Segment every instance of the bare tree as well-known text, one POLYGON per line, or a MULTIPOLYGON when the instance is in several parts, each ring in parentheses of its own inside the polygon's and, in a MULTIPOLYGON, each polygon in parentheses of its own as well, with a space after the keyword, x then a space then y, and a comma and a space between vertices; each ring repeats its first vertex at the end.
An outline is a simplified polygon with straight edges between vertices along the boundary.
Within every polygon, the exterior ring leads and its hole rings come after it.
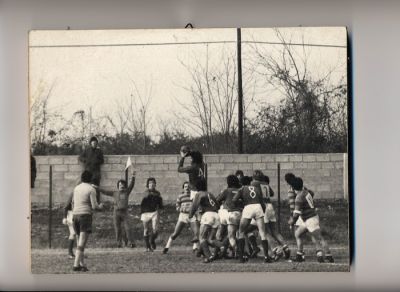
POLYGON ((185 67, 191 78, 191 84, 183 87, 190 95, 190 102, 186 103, 181 103, 183 110, 175 114, 185 124, 196 133, 205 137, 207 147, 209 152, 214 153, 216 150, 216 144, 215 135, 223 135, 226 147, 232 148, 232 137, 237 129, 237 118, 235 114, 238 100, 237 93, 237 76, 236 59, 234 53, 224 48, 221 53, 221 57, 218 62, 212 60, 209 50, 209 46, 207 43, 205 53, 202 58, 194 57, 191 65, 181 61, 181 64, 185 67))
MULTIPOLYGON (((304 34, 302 38, 302 46, 292 44, 292 37, 287 38, 279 29, 275 29, 275 33, 281 44, 266 48, 256 42, 250 44, 254 58, 249 66, 256 74, 264 79, 267 85, 271 86, 282 95, 281 103, 275 109, 280 108, 279 114, 282 114, 280 124, 282 135, 290 136, 302 151, 312 151, 311 144, 317 146, 323 140, 327 141, 339 138, 346 139, 347 129, 347 88, 344 77, 333 81, 333 73, 343 66, 343 62, 326 69, 322 75, 316 72, 319 68, 312 66, 310 61, 311 49, 304 42, 304 34), (284 133, 285 129, 289 132, 284 133)), ((266 120, 264 115, 260 120, 266 120)), ((270 119, 275 118, 270 115, 270 119)))

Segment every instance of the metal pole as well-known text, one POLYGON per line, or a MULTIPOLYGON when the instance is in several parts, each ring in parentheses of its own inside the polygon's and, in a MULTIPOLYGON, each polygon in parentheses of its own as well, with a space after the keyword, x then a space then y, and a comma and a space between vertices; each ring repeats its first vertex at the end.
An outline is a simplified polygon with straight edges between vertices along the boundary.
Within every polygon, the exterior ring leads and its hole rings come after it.
POLYGON ((209 164, 205 163, 204 168, 204 172, 206 184, 206 190, 208 190, 208 165, 209 164))
POLYGON ((128 186, 129 183, 128 180, 128 176, 129 168, 126 168, 125 171, 125 180, 128 186))
POLYGON ((52 220, 52 165, 50 165, 49 168, 49 215, 48 220, 49 218, 48 225, 48 236, 49 248, 51 248, 51 238, 52 220))
POLYGON ((278 195, 278 228, 279 234, 281 231, 280 225, 281 221, 281 205, 280 188, 280 163, 278 163, 277 170, 277 185, 278 191, 277 189, 278 195))
POLYGON ((239 154, 243 153, 243 100, 242 79, 242 72, 241 51, 241 29, 237 27, 237 51, 238 73, 238 152, 239 154))

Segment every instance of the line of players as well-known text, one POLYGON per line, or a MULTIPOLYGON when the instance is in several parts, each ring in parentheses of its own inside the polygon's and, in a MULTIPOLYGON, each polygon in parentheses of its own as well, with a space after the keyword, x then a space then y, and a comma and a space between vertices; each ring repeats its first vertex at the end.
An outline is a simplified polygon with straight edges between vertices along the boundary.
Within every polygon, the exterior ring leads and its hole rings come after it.
MULTIPOLYGON (((169 238, 163 252, 164 254, 168 253, 172 243, 179 235, 186 224, 190 224, 193 234, 193 242, 197 242, 197 233, 199 237, 200 247, 196 255, 203 255, 205 264, 220 258, 237 258, 241 262, 247 262, 249 257, 254 258, 261 251, 257 244, 256 234, 259 233, 264 254, 264 261, 268 263, 279 260, 283 256, 288 260, 290 256, 290 250, 283 237, 277 230, 275 212, 271 200, 273 191, 269 184, 269 178, 259 170, 253 172, 252 178, 244 176, 241 171, 227 177, 227 188, 216 197, 206 191, 205 180, 199 179, 196 183, 196 193, 192 201, 190 198, 188 181, 183 184, 183 193, 177 199, 177 209, 180 213, 174 232, 169 238), (248 244, 248 252, 245 252, 246 240, 248 244), (275 241, 275 246, 271 251, 271 244, 275 241), (200 221, 200 229, 195 223, 200 221), (229 249, 232 255, 227 255, 229 249), (210 248, 215 249, 211 253, 210 248)), ((297 251, 293 261, 301 262, 305 260, 302 237, 308 230, 317 248, 317 258, 319 262, 330 262, 334 261, 327 244, 321 234, 318 216, 315 211, 313 200, 313 192, 303 187, 303 180, 289 173, 284 176, 290 188, 288 193, 289 203, 292 215, 288 223, 295 232, 297 251)))

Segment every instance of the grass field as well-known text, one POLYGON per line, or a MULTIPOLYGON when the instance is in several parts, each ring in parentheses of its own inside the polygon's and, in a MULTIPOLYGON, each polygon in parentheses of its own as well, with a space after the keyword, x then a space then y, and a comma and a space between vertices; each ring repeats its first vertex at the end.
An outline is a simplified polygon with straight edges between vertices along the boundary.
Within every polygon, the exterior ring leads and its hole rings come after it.
MULTIPOLYGON (((236 260, 219 260, 207 264, 203 263, 201 258, 198 258, 191 252, 190 247, 177 246, 172 248, 168 254, 164 255, 159 249, 151 253, 146 252, 141 248, 130 249, 126 248, 116 249, 109 248, 95 249, 87 249, 85 253, 89 256, 85 261, 90 273, 170 273, 183 272, 187 273, 196 272, 204 272, 208 273, 217 272, 327 272, 344 272, 349 271, 349 255, 348 248, 341 246, 332 246, 332 252, 335 257, 335 263, 317 263, 314 251, 310 246, 306 246, 306 262, 300 263, 287 262, 283 260, 274 263, 264 264, 262 256, 251 260, 244 264, 240 263, 236 260)), ((39 274, 80 273, 72 271, 73 260, 68 258, 65 250, 59 249, 36 249, 32 251, 32 273, 39 274)))
MULTIPOLYGON (((278 271, 349 271, 349 252, 348 203, 344 200, 318 200, 316 204, 321 221, 324 236, 333 248, 332 251, 336 262, 332 264, 322 264, 316 263, 315 254, 310 238, 306 237, 306 262, 298 264, 281 261, 273 264, 263 264, 261 257, 246 264, 240 264, 233 260, 222 260, 207 264, 202 263, 201 259, 195 257, 190 250, 191 233, 189 229, 183 231, 181 235, 175 240, 170 253, 166 255, 161 254, 161 249, 174 229, 178 215, 173 205, 167 205, 161 213, 160 228, 160 234, 157 240, 158 250, 153 253, 144 253, 143 228, 139 218, 139 206, 131 205, 129 210, 131 231, 138 247, 134 249, 121 248, 117 250, 113 228, 112 211, 112 204, 106 201, 105 210, 94 214, 93 227, 93 233, 89 239, 86 250, 88 255, 87 264, 90 269, 89 273, 108 273, 157 272, 255 272, 278 271)), ((32 273, 72 273, 72 260, 67 259, 68 228, 61 224, 63 212, 62 207, 54 208, 52 212, 52 249, 48 249, 48 221, 49 213, 48 209, 42 206, 32 206, 31 223, 32 273)), ((291 246, 294 253, 295 240, 286 223, 289 217, 288 206, 283 201, 281 211, 281 232, 291 246)))

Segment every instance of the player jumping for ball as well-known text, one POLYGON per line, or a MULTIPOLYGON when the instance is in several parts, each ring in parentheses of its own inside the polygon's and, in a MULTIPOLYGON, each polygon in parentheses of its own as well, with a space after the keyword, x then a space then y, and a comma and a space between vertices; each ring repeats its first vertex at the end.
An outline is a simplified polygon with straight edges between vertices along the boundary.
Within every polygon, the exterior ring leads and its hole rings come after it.
POLYGON ((299 228, 295 231, 295 235, 298 249, 297 252, 296 261, 304 261, 304 254, 302 242, 299 242, 297 239, 301 237, 304 232, 308 231, 313 239, 313 240, 316 245, 316 249, 318 262, 323 262, 327 261, 333 264, 334 260, 330 252, 328 244, 321 233, 319 218, 315 210, 313 197, 309 191, 303 187, 303 180, 299 177, 293 178, 292 185, 296 194, 294 214, 289 223, 292 227, 300 216, 301 217, 306 228, 299 228))
POLYGON ((173 233, 169 238, 163 252, 165 254, 167 253, 172 243, 179 235, 183 229, 187 224, 190 224, 190 227, 193 233, 193 237, 192 242, 199 242, 198 236, 199 232, 199 223, 195 217, 189 218, 189 213, 192 207, 193 201, 190 197, 190 190, 188 182, 184 182, 182 186, 183 190, 183 194, 179 195, 176 203, 176 208, 179 213, 178 221, 176 224, 175 229, 173 233))

